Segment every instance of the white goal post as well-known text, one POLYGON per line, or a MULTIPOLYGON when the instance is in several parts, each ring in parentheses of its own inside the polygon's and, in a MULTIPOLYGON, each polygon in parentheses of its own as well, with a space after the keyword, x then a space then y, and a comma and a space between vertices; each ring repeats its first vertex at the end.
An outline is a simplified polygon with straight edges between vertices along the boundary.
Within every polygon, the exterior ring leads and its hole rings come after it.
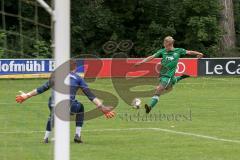
MULTIPOLYGON (((70 0, 55 0, 54 3, 54 9, 53 9, 43 0, 37 0, 40 5, 52 16, 54 31, 54 36, 52 37, 54 40, 53 44, 54 48, 55 63, 55 68, 57 68, 64 63, 70 59, 70 0)), ((69 160, 70 158, 70 122, 65 120, 61 120, 60 118, 55 115, 54 117, 55 121, 55 134, 54 155, 54 159, 57 160, 69 160)), ((58 92, 54 91, 55 99, 55 107, 58 102, 65 100, 69 100, 69 95, 65 95, 58 92)), ((58 81, 59 74, 61 74, 68 75, 63 73, 64 72, 68 72, 69 74, 69 66, 67 66, 65 70, 60 72, 56 72, 55 79, 55 87, 57 88, 60 83, 56 81, 58 81)), ((68 81, 67 83, 69 82, 69 78, 64 82, 68 81)), ((70 111, 66 109, 66 113, 70 111)))

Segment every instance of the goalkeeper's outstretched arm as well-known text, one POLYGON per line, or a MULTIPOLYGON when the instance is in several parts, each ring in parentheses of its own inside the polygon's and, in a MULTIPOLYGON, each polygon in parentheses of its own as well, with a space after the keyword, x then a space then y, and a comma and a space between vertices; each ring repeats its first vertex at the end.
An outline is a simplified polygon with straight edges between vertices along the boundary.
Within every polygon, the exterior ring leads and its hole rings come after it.
POLYGON ((87 96, 90 101, 92 101, 92 103, 94 103, 99 110, 104 114, 106 118, 112 118, 114 117, 116 113, 113 111, 111 110, 115 109, 111 106, 105 106, 101 100, 95 96, 87 86, 85 82, 83 81, 82 80, 82 84, 83 82, 85 87, 81 87, 82 92, 87 96))
POLYGON ((48 90, 49 90, 50 86, 49 80, 48 82, 47 82, 43 85, 27 93, 20 91, 19 90, 20 94, 21 95, 17 95, 16 98, 16 102, 18 103, 22 103, 28 99, 39 94, 41 94, 48 90))

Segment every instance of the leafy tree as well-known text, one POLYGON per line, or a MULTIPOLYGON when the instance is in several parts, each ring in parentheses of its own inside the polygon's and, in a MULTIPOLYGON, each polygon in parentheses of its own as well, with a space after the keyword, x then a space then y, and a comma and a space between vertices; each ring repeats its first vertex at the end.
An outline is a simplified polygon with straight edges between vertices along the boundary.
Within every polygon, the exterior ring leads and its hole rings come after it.
POLYGON ((1 58, 5 57, 4 56, 4 48, 2 47, 1 46, 4 46, 4 39, 6 35, 4 34, 6 33, 0 32, 0 59, 1 58))
POLYGON ((234 0, 234 7, 235 21, 235 25, 237 37, 237 45, 239 49, 240 52, 240 0, 234 0))
MULTIPOLYGON (((72 56, 76 57, 82 54, 91 54, 98 55, 102 57, 111 57, 115 53, 108 54, 103 48, 104 44, 109 41, 115 41, 117 44, 123 40, 131 40, 134 44, 133 48, 127 52, 131 57, 140 57, 148 55, 162 47, 162 41, 165 36, 172 35, 176 40, 176 46, 191 49, 199 50, 212 57, 217 56, 221 56, 220 51, 220 42, 223 33, 219 25, 220 19, 220 15, 222 7, 219 0, 203 0, 199 1, 193 0, 133 0, 129 1, 125 0, 71 0, 72 6, 71 10, 72 16, 71 27, 72 31, 71 42, 72 56)), ((22 51, 27 54, 15 54, 10 55, 4 54, 6 58, 13 57, 36 57, 40 58, 47 57, 51 57, 50 41, 51 37, 50 29, 39 26, 37 32, 35 24, 30 24, 26 21, 23 21, 23 30, 22 34, 25 36, 22 41, 19 41, 19 37, 6 34, 9 48, 19 51, 19 42, 23 46, 22 51), (37 34, 38 38, 32 40, 37 34)), ((238 46, 240 46, 240 0, 234 0, 235 22, 238 46)), ((34 13, 31 5, 34 0, 20 0, 24 2, 22 8, 22 15, 32 19, 34 13)), ((50 25, 50 16, 39 6, 38 15, 38 22, 42 24, 50 25)), ((9 18, 6 22, 9 27, 8 30, 17 33, 20 27, 18 22, 9 18)), ((5 0, 7 11, 17 13, 16 0, 5 0)), ((46 1, 51 5, 51 0, 46 1)), ((122 51, 117 49, 116 52, 122 51)))

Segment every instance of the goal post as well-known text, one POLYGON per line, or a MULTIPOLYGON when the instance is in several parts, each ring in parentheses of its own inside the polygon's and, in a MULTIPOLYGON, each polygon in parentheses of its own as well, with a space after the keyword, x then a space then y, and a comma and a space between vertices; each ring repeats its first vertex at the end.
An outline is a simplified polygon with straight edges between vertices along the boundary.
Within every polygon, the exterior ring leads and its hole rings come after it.
MULTIPOLYGON (((69 108, 63 106, 59 106, 59 102, 66 100, 68 102, 66 106, 69 106, 69 94, 59 93, 56 89, 61 87, 63 82, 69 85, 69 77, 66 77, 66 79, 60 78, 63 75, 68 75, 70 69, 69 65, 65 65, 64 69, 59 70, 58 67, 67 62, 70 58, 70 0, 57 0, 53 1, 53 9, 43 0, 36 0, 52 17, 53 37, 52 35, 53 42, 52 46, 53 46, 55 62, 55 70, 54 89, 55 87, 54 94, 55 100, 54 98, 55 107, 61 107, 65 113, 69 113, 69 108)), ((70 119, 63 119, 55 115, 54 114, 55 126, 55 134, 54 139, 55 137, 54 150, 54 160, 70 160, 70 119)), ((66 88, 69 90, 71 89, 68 87, 66 88)))
MULTIPOLYGON (((55 67, 57 68, 70 59, 70 0, 55 0, 53 16, 54 24, 54 47, 55 45, 54 53, 56 66, 55 67)), ((70 124, 69 120, 67 121, 61 120, 55 113, 55 139, 54 152, 55 160, 69 160, 70 158, 70 124)), ((56 71, 55 80, 55 86, 56 88, 60 88, 62 83, 57 81, 62 80, 62 79, 57 78, 63 75, 67 75, 69 72, 69 67, 67 64, 66 67, 62 70, 61 71, 57 69, 56 71)), ((69 95, 65 95, 55 91, 55 108, 57 103, 59 102, 68 99, 69 99, 69 95)), ((65 106, 65 108, 67 114, 69 111, 65 106)), ((69 77, 67 80, 67 84, 69 84, 69 77)))
POLYGON ((37 2, 49 13, 52 17, 53 15, 53 9, 43 0, 37 0, 37 2))

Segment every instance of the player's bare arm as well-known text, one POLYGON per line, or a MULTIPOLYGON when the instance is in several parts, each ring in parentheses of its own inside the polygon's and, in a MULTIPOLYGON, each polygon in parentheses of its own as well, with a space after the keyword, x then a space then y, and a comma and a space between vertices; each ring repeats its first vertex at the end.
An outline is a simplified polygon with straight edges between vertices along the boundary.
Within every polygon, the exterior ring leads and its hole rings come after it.
POLYGON ((154 55, 152 55, 150 56, 135 64, 135 66, 138 66, 142 64, 150 61, 154 59, 154 55))
POLYGON ((197 56, 197 58, 202 58, 204 54, 200 52, 197 51, 187 50, 186 54, 189 55, 197 56))

